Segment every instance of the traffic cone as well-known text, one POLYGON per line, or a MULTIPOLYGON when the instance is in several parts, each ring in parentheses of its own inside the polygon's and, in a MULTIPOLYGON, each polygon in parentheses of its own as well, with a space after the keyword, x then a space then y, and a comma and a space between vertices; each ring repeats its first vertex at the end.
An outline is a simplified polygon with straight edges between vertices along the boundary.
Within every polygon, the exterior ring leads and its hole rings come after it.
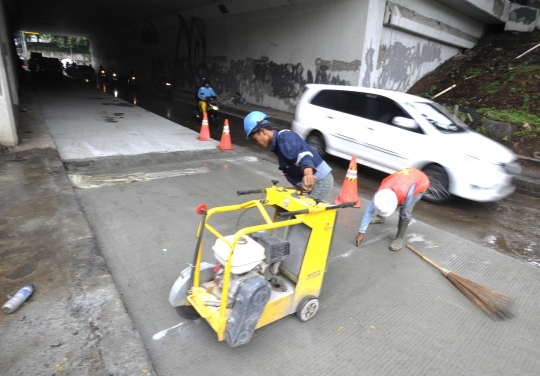
POLYGON ((350 163, 343 185, 339 195, 334 199, 334 204, 340 204, 346 202, 355 202, 354 208, 359 208, 361 204, 357 194, 357 167, 356 156, 353 156, 350 163))
POLYGON ((221 141, 219 146, 217 146, 218 149, 223 150, 234 150, 236 149, 232 146, 229 128, 229 124, 228 119, 225 119, 224 124, 221 141))
POLYGON ((210 137, 207 113, 204 113, 201 128, 200 135, 197 139, 200 141, 213 141, 210 137))

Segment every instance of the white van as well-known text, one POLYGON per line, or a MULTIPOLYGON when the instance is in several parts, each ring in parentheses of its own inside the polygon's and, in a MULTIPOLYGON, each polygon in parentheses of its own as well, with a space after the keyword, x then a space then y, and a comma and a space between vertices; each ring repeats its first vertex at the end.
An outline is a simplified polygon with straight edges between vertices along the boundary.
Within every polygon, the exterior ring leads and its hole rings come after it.
POLYGON ((349 160, 355 155, 359 163, 388 173, 392 173, 406 167, 412 167, 423 170, 430 177, 431 187, 423 196, 426 201, 442 204, 453 195, 480 202, 496 201, 509 195, 516 189, 512 184, 513 175, 520 173, 521 168, 514 153, 502 145, 471 130, 459 118, 455 117, 442 106, 430 100, 405 93, 360 87, 308 84, 298 104, 292 128, 324 157, 326 153, 349 160))

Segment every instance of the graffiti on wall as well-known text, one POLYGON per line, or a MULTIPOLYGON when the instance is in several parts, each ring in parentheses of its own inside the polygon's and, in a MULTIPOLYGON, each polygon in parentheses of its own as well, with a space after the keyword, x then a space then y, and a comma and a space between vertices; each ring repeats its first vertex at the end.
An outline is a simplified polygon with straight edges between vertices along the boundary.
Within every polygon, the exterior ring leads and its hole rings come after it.
POLYGON ((530 25, 532 23, 536 22, 537 12, 534 8, 522 7, 521 8, 515 9, 510 12, 508 16, 508 20, 518 23, 522 23, 526 25, 530 25))
POLYGON ((372 46, 372 41, 370 41, 370 46, 367 50, 366 52, 365 59, 366 68, 363 79, 362 80, 362 86, 365 87, 370 87, 371 85, 371 72, 372 74, 374 68, 373 59, 375 54, 375 50, 372 46))
POLYGON ((377 87, 392 90, 403 91, 415 82, 423 72, 422 67, 425 64, 431 63, 435 61, 441 61, 441 45, 430 42, 422 44, 419 43, 415 46, 407 47, 400 42, 396 42, 389 46, 381 45, 380 49, 378 67, 381 71, 377 81, 377 87))
POLYGON ((315 62, 316 70, 316 75, 314 80, 311 72, 309 70, 307 83, 309 83, 339 85, 344 85, 351 84, 342 79, 341 79, 339 75, 335 75, 331 72, 348 71, 359 71, 361 63, 358 59, 351 62, 347 62, 338 60, 334 60, 330 61, 317 58, 315 62))
POLYGON ((251 57, 235 60, 230 60, 225 56, 216 56, 208 55, 206 34, 203 20, 195 19, 187 22, 179 15, 178 31, 173 49, 174 53, 166 57, 160 55, 152 58, 152 79, 157 80, 163 72, 172 79, 175 87, 190 90, 195 90, 196 84, 204 78, 210 79, 213 88, 219 93, 233 93, 237 92, 258 102, 262 102, 265 97, 279 98, 290 105, 290 100, 297 99, 307 83, 316 83, 338 85, 351 85, 350 81, 339 76, 344 72, 348 72, 346 77, 350 77, 359 71, 361 63, 359 59, 349 62, 338 60, 326 60, 318 57, 314 63, 314 72, 305 69, 302 63, 276 63, 266 56, 255 58, 251 57))

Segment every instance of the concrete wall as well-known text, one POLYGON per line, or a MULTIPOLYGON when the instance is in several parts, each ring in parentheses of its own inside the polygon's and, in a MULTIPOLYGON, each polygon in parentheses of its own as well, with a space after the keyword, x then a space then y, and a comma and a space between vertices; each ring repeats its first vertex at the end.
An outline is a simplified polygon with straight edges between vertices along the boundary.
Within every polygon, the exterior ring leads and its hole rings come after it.
POLYGON ((120 55, 131 60, 128 66, 143 62, 145 72, 137 72, 139 67, 133 67, 141 80, 157 80, 162 70, 174 79, 175 87, 190 88, 202 77, 211 78, 214 89, 219 93, 241 92, 247 101, 287 111, 293 110, 297 99, 304 85, 309 82, 356 85, 359 79, 360 61, 363 44, 368 0, 342 0, 332 2, 317 0, 207 20, 192 20, 183 23, 179 18, 163 20, 159 24, 146 25, 140 29, 141 41, 136 37, 118 44, 103 36, 91 37, 94 66, 114 67, 118 70, 126 64, 119 60, 111 61, 107 56, 120 55))
POLYGON ((363 60, 365 69, 360 85, 364 86, 401 91, 407 91, 414 83, 448 59, 457 54, 463 49, 473 47, 484 32, 484 24, 468 17, 437 2, 426 0, 396 0, 386 3, 383 24, 379 30, 374 30, 374 34, 367 49, 371 52, 371 57, 363 60))
POLYGON ((271 2, 244 0, 224 1, 231 13, 221 14, 216 4, 194 9, 179 15, 173 15, 129 28, 116 30, 113 34, 90 36, 94 66, 102 65, 107 69, 114 67, 121 76, 132 68, 140 81, 157 84, 157 80, 163 70, 171 78, 176 89, 194 90, 194 85, 203 77, 211 79, 213 88, 222 96, 239 91, 250 102, 286 111, 294 111, 298 98, 305 84, 314 82, 341 85, 352 85, 406 91, 419 79, 462 50, 473 47, 485 32, 486 23, 501 23, 511 5, 501 0, 298 0, 294 1, 278 0, 271 2))
POLYGON ((3 2, 0 2, 0 145, 5 146, 16 146, 18 143, 17 128, 18 112, 18 105, 19 103, 17 91, 16 74, 13 65, 14 60, 13 45, 13 39, 8 33, 6 15, 3 2))

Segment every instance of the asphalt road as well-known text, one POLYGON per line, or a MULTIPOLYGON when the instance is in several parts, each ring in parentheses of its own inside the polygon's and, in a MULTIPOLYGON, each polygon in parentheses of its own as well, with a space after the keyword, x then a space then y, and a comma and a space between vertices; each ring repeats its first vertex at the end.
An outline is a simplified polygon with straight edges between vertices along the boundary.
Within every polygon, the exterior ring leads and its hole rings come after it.
MULTIPOLYGON (((445 229, 461 237, 525 261, 540 268, 540 199, 515 193, 499 202, 480 203, 458 198, 444 205, 435 205, 422 201, 416 206, 415 211, 428 221, 431 225, 445 229)), ((146 90, 142 88, 135 93, 130 93, 122 86, 116 88, 117 96, 149 111, 195 131, 200 131, 200 124, 194 115, 195 104, 190 105, 183 102, 160 98, 157 94, 157 90, 146 90)), ((368 167, 358 166, 358 194, 365 197, 371 197, 386 174, 368 167)), ((233 116, 227 116, 230 125, 232 145, 244 146, 266 154, 271 160, 276 160, 274 154, 263 149, 245 139, 243 128, 243 119, 233 116)), ((348 161, 329 156, 327 161, 333 169, 336 183, 345 177, 348 166, 348 161)), ((222 129, 211 127, 210 132, 212 138, 220 141, 222 129)), ((114 94, 114 88, 98 85, 101 90, 114 94)))

